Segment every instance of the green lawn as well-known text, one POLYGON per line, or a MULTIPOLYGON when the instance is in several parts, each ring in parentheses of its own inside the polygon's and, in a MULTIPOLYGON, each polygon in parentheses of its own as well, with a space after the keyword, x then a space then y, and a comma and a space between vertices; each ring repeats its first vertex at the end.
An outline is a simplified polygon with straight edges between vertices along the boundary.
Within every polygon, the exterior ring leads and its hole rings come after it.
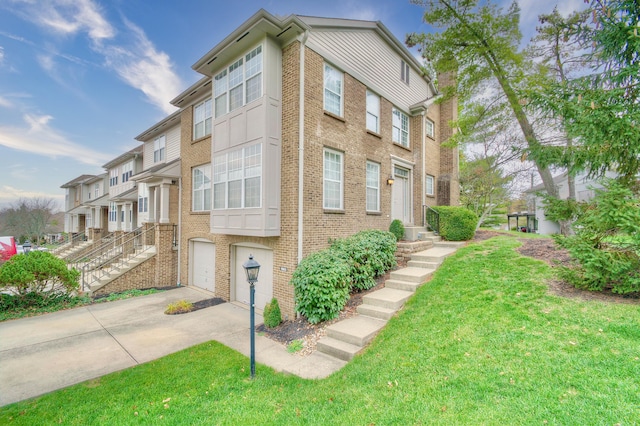
POLYGON ((547 294, 544 282, 552 276, 550 268, 541 262, 522 257, 513 250, 519 243, 513 237, 498 237, 460 249, 391 321, 363 354, 328 379, 315 381, 279 374, 259 364, 255 381, 248 380, 248 358, 213 341, 131 369, 62 390, 31 401, 0 408, 0 424, 68 424, 87 425, 167 424, 172 425, 211 424, 234 425, 257 424, 405 425, 420 424, 561 424, 636 424, 640 419, 640 306, 618 305, 562 299, 547 294))

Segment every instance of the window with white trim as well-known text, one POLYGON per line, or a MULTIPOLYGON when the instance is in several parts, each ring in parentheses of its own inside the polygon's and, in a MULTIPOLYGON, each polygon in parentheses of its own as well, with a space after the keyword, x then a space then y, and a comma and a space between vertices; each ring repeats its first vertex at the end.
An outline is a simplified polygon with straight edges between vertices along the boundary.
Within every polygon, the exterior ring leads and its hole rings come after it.
POLYGON ((95 183, 94 186, 94 195, 96 199, 99 198, 100 194, 100 185, 99 183, 95 183))
POLYGON ((109 222, 117 222, 117 206, 115 202, 111 202, 109 206, 109 222))
POLYGON ((428 137, 433 138, 435 137, 435 127, 434 122, 429 119, 425 119, 425 132, 428 137))
POLYGON ((166 139, 165 135, 161 135, 163 136, 160 136, 154 140, 154 163, 157 163, 165 160, 165 151, 166 139))
POLYGON ((367 161, 366 166, 366 210, 369 212, 380 212, 380 164, 371 161, 367 161))
POLYGON ((262 50, 262 46, 259 46, 254 49, 236 61, 227 68, 219 73, 214 78, 214 98, 215 118, 219 117, 259 98, 262 96, 262 71, 263 67, 262 50))
POLYGON ((406 147, 409 147, 409 120, 408 116, 401 111, 394 107, 393 106, 392 113, 392 141, 406 147))
POLYGON ((376 133, 380 133, 379 125, 380 109, 380 97, 376 94, 368 90, 367 89, 366 96, 366 129, 376 133))
POLYGON ((133 163, 132 161, 123 165, 122 170, 122 183, 124 183, 128 181, 132 175, 133 173, 133 163))
POLYGON ((425 191, 427 196, 434 196, 435 194, 435 190, 434 183, 435 181, 434 176, 428 175, 426 175, 425 184, 425 191))
POLYGON ((148 203, 149 195, 148 186, 143 183, 138 183, 138 213, 148 213, 148 203))
POLYGON ((337 70, 326 63, 324 65, 324 110, 329 112, 338 116, 342 116, 342 108, 343 102, 342 98, 343 78, 343 73, 337 70))
POLYGON ((401 80, 407 84, 409 84, 409 79, 410 69, 408 63, 407 63, 403 60, 401 60, 401 80))
POLYGON ((194 107, 194 118, 193 139, 195 140, 211 134, 212 100, 208 99, 203 102, 199 104, 194 107))
POLYGON ((211 164, 208 164, 192 168, 192 211, 207 211, 211 210, 211 164))
POLYGON ((343 209, 343 153, 329 149, 324 149, 323 182, 323 208, 340 210, 343 209))
POLYGON ((109 183, 110 187, 114 186, 118 184, 118 170, 116 169, 112 169, 110 172, 110 176, 109 183))
POLYGON ((261 207, 261 192, 262 160, 261 143, 214 157, 213 166, 213 209, 257 208, 261 207))

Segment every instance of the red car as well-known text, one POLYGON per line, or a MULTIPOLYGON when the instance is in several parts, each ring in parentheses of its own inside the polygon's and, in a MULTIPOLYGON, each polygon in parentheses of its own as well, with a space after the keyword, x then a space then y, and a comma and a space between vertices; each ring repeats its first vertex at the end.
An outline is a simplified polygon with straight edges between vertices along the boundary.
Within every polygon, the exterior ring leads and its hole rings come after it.
POLYGON ((14 237, 8 236, 0 236, 0 261, 5 261, 12 257, 12 256, 17 254, 17 248, 16 243, 14 237))

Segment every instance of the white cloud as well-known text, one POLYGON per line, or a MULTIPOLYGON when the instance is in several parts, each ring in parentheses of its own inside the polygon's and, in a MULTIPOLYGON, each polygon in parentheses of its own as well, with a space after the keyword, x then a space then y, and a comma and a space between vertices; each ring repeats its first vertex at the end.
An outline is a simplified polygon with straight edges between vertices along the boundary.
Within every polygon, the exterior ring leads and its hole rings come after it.
POLYGON ((48 115, 39 116, 27 114, 23 117, 26 127, 0 126, 0 145, 13 149, 52 158, 61 157, 67 157, 72 158, 81 163, 96 166, 100 166, 110 160, 111 156, 85 147, 69 140, 49 124, 53 117, 48 115))
POLYGON ((11 101, 4 97, 0 96, 0 107, 9 108, 11 108, 13 105, 11 101))

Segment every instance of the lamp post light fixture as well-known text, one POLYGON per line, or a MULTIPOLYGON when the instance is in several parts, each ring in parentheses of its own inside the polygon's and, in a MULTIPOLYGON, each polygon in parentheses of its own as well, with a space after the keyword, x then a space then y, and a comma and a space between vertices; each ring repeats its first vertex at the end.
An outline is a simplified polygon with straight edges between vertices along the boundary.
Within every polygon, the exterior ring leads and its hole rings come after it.
POLYGON ((249 256, 249 260, 243 264, 243 268, 245 269, 247 280, 250 286, 250 357, 251 379, 255 378, 255 284, 258 280, 260 265, 257 261, 256 262, 251 254, 249 256))
POLYGON ((394 178, 391 174, 387 179, 387 184, 389 185, 393 185, 394 183, 394 178))
POLYGON ((26 256, 31 250, 32 246, 28 239, 23 244, 23 251, 26 256))

